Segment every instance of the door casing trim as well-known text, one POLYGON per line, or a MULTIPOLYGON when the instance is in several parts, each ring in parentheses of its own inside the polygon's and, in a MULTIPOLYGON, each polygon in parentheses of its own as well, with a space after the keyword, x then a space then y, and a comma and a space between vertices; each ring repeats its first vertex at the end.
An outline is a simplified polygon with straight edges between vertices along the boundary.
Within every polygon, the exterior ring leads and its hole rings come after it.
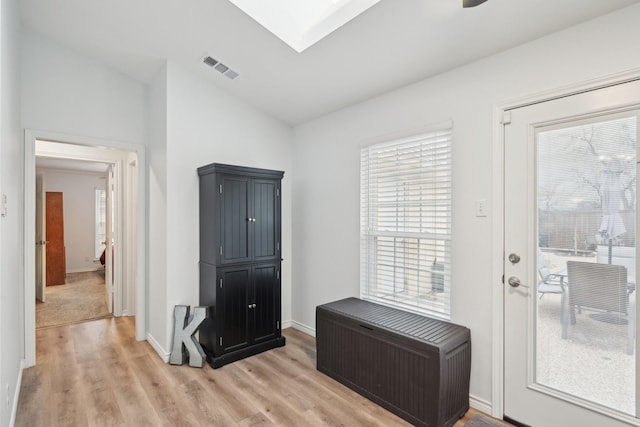
POLYGON ((136 221, 138 225, 135 232, 137 266, 135 281, 135 309, 136 313, 135 326, 136 340, 145 340, 147 327, 146 323, 147 315, 146 299, 147 289, 147 262, 146 255, 147 251, 146 202, 147 187, 146 164, 146 146, 137 144, 37 130, 25 129, 24 134, 24 214, 25 218, 24 231, 24 357, 25 368, 36 365, 35 315, 35 255, 32 244, 35 240, 35 148, 36 140, 54 141, 96 148, 100 147, 132 152, 137 155, 137 208, 136 221))

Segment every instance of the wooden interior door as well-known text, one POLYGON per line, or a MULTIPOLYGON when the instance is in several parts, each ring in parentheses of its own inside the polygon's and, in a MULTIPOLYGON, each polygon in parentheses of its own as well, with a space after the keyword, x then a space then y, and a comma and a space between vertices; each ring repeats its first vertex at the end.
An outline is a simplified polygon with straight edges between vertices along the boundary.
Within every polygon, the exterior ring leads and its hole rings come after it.
POLYGON ((46 199, 46 286, 65 284, 66 276, 66 266, 64 236, 63 192, 46 192, 46 199))

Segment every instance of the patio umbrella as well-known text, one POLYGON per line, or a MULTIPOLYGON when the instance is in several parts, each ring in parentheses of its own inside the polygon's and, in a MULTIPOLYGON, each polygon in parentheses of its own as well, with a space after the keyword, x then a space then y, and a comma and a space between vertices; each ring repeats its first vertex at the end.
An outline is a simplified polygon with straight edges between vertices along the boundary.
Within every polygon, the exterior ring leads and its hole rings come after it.
POLYGON ((602 237, 608 241, 608 263, 611 264, 612 260, 612 243, 613 239, 625 233, 626 229, 619 212, 621 201, 621 190, 622 192, 621 180, 622 168, 619 160, 612 160, 604 172, 604 177, 602 199, 602 204, 603 216, 599 231, 602 237))

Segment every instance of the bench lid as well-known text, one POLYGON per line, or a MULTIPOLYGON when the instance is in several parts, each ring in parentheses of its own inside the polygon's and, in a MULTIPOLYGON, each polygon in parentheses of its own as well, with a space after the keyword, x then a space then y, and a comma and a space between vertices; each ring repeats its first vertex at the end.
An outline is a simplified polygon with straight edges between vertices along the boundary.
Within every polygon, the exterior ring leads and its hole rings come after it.
POLYGON ((462 341, 470 341, 470 332, 468 328, 441 320, 413 313, 352 297, 318 306, 317 309, 341 314, 376 328, 392 332, 430 344, 442 349, 446 347, 455 346, 462 341))

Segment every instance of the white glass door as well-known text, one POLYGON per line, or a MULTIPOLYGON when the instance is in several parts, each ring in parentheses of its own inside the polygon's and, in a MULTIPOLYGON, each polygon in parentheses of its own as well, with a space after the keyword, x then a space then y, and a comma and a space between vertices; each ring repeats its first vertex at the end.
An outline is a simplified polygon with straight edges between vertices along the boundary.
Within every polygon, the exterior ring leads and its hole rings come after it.
POLYGON ((635 289, 636 262, 637 152, 640 82, 632 82, 512 110, 510 123, 505 124, 505 363, 505 415, 517 421, 534 426, 592 425, 609 426, 637 424, 637 395, 635 289))

